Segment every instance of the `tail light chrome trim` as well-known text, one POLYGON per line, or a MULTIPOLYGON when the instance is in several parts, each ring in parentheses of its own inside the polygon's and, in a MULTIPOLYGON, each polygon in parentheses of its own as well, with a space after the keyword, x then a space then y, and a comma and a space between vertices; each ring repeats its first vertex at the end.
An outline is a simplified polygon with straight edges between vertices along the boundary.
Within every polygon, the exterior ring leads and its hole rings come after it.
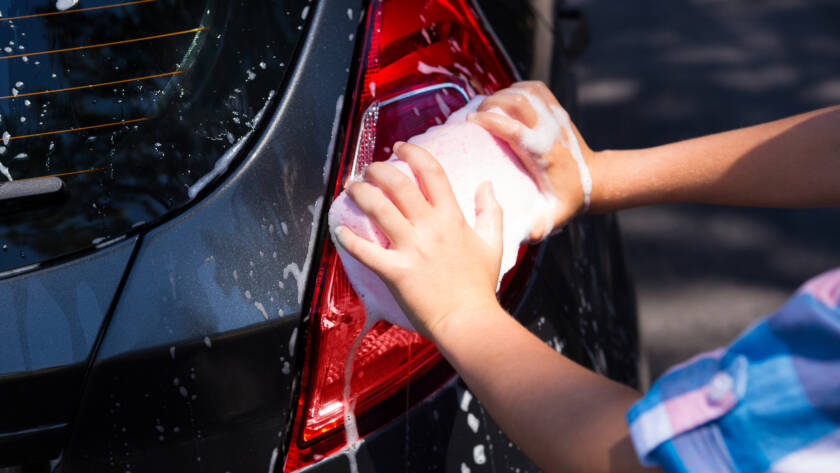
POLYGON ((372 162, 372 152, 375 145, 376 136, 375 129, 380 109, 389 105, 421 95, 451 88, 467 102, 471 99, 466 90, 458 84, 449 82, 450 83, 435 84, 409 91, 382 101, 375 101, 371 103, 362 115, 362 125, 357 135, 353 161, 350 166, 351 171, 347 182, 352 182, 360 179, 366 166, 372 162))

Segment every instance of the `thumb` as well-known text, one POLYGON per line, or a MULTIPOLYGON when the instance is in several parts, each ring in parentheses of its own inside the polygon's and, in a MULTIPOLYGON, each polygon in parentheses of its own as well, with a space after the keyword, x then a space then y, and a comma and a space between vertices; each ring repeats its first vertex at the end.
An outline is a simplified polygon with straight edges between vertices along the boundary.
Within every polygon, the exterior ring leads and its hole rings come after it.
POLYGON ((474 231, 495 251, 501 252, 503 237, 502 233, 503 227, 503 212, 501 206, 495 198, 492 187, 491 181, 486 181, 478 186, 476 193, 476 217, 474 231))

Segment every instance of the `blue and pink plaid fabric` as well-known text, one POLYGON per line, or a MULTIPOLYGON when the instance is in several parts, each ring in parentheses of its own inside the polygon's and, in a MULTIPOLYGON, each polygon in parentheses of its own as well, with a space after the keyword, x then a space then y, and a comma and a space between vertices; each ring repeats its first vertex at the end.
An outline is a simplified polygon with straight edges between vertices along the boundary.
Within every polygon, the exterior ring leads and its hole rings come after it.
POLYGON ((635 404, 627 414, 631 435, 640 458, 645 465, 660 465, 666 472, 717 473, 795 473, 840 472, 840 267, 809 281, 775 313, 753 325, 727 348, 700 355, 673 368, 655 383, 645 397, 635 404))

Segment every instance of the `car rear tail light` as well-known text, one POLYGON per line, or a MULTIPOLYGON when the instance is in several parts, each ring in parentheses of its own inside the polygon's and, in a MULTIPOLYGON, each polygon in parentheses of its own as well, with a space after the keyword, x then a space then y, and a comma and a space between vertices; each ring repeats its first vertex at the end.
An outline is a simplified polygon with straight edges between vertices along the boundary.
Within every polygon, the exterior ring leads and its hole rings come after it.
MULTIPOLYGON (((475 94, 489 94, 512 83, 514 76, 503 55, 479 23, 478 15, 467 0, 372 0, 366 15, 366 35, 337 179, 333 198, 372 161, 388 159, 394 141, 406 139, 444 121, 450 112, 462 106, 475 94)), ((302 383, 284 471, 292 472, 323 459, 346 445, 344 430, 344 407, 345 365, 355 339, 365 325, 364 307, 350 285, 334 247, 327 240, 321 253, 308 320, 307 339, 302 383)), ((359 434, 363 437, 402 414, 411 406, 436 390, 453 375, 453 371, 430 342, 418 334, 381 321, 374 324, 361 341, 353 362, 350 399, 354 399, 359 434)), ((522 247, 518 265, 506 275, 502 285, 502 301, 509 306, 520 294, 532 266, 533 253, 522 247)))

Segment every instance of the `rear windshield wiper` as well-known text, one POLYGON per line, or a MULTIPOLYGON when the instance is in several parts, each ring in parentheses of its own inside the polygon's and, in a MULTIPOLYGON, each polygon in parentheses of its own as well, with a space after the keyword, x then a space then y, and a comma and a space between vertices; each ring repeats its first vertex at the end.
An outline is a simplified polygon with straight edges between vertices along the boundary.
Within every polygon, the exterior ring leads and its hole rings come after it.
POLYGON ((0 201, 7 201, 52 195, 59 193, 63 189, 64 185, 63 181, 58 177, 46 177, 4 182, 0 183, 0 201))

